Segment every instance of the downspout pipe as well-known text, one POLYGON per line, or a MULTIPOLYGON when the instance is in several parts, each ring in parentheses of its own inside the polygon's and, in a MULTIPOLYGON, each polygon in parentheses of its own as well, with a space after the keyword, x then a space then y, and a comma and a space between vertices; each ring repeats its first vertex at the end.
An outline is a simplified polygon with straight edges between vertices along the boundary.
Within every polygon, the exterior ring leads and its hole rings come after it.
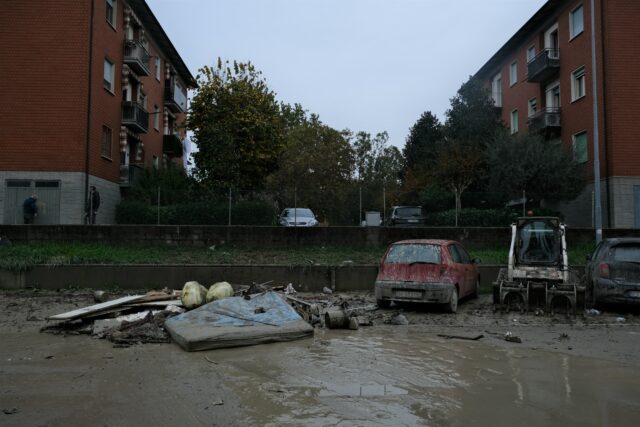
POLYGON ((602 74, 602 80, 603 97, 602 101, 603 109, 603 121, 604 127, 603 131, 604 139, 604 157, 606 181, 606 201, 607 223, 607 228, 612 228, 612 223, 611 198, 610 179, 611 178, 610 169, 608 136, 607 132, 609 123, 608 124, 607 105, 607 60, 605 52, 605 33, 606 29, 605 24, 605 0, 600 0, 600 19, 601 31, 600 31, 602 74))
POLYGON ((89 38, 88 63, 88 82, 87 87, 88 91, 87 102, 86 127, 85 132, 85 165, 84 196, 84 203, 83 208, 87 206, 89 185, 90 159, 91 122, 92 100, 92 73, 93 69, 92 65, 93 59, 93 43, 95 0, 91 0, 90 13, 89 38))

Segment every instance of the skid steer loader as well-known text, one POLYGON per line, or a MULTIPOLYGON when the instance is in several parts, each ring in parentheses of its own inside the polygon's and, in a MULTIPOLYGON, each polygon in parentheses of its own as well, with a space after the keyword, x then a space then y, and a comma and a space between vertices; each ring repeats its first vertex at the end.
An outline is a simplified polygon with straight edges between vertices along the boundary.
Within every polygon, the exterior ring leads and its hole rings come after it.
POLYGON ((565 226, 557 217, 522 217, 510 226, 512 232, 507 269, 501 269, 493 286, 493 299, 502 309, 528 311, 534 309, 552 313, 559 311, 575 313, 584 303, 584 287, 580 282, 577 274, 569 268, 565 234, 565 226))

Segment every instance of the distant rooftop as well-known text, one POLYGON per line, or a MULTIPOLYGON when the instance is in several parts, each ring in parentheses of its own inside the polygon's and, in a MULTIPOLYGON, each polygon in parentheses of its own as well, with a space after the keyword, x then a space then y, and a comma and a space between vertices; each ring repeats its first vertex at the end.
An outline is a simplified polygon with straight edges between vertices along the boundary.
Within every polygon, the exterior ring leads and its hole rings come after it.
MULTIPOLYGON (((145 0, 128 0, 126 1, 142 22, 145 28, 151 35, 162 51, 168 58, 175 68, 178 74, 185 83, 191 88, 196 88, 196 83, 195 79, 173 45, 171 41, 148 5, 145 0)), ((180 7, 180 3, 176 2, 176 7, 180 7)))
POLYGON ((537 30, 542 25, 552 16, 556 13, 559 8, 566 0, 549 0, 507 41, 483 66, 482 66, 474 76, 479 78, 488 77, 500 63, 506 55, 531 38, 533 31, 537 30))

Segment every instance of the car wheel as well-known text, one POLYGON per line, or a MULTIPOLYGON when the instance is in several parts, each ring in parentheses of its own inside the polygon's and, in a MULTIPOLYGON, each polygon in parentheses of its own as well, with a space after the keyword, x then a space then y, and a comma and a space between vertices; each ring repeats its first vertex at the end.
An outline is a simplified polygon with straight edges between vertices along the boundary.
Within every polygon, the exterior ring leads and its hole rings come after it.
POLYGON ((479 297, 480 281, 479 277, 476 281, 475 286, 471 295, 471 298, 476 299, 479 297))
POLYGON ((447 310, 451 313, 455 313, 457 312, 458 304, 458 293, 456 288, 455 287, 452 291, 450 299, 448 303, 447 304, 447 310))
POLYGON ((391 301, 389 300, 384 300, 378 299, 380 300, 376 300, 376 303, 379 308, 381 308, 385 309, 390 307, 391 301))

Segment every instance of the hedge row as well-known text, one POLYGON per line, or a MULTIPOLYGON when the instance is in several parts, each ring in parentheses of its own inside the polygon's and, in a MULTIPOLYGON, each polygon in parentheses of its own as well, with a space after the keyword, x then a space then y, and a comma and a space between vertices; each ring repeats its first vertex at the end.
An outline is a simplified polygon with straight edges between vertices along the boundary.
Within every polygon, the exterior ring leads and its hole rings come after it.
MULTIPOLYGON (((229 221, 229 209, 227 204, 216 202, 194 202, 168 206, 159 206, 159 223, 173 225, 227 225, 229 221)), ((231 225, 275 225, 276 213, 274 207, 264 202, 256 201, 242 201, 231 205, 231 225)), ((158 207, 133 200, 125 200, 116 207, 116 223, 121 224, 158 224, 158 207)))
MULTIPOLYGON (((465 208, 458 211, 458 226, 471 227, 506 227, 513 223, 522 213, 509 208, 497 209, 487 209, 465 208)), ((427 214, 426 224, 430 226, 454 226, 456 211, 454 209, 445 211, 427 214)), ((564 219, 562 213, 542 208, 535 208, 530 210, 534 216, 554 216, 558 217, 562 220, 564 219)))

